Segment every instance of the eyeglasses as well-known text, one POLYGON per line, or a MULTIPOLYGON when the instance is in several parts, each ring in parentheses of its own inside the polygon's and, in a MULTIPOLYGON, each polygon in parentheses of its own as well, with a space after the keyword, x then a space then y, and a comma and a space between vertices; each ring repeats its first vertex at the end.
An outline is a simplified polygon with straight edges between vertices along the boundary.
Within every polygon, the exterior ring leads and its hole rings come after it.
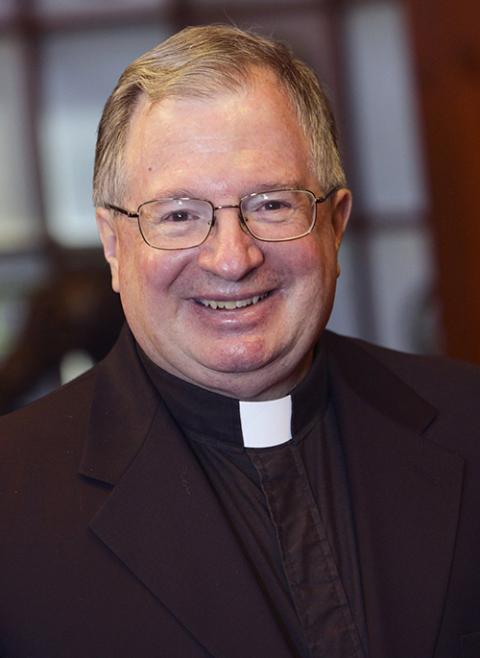
POLYGON ((249 194, 241 198, 238 204, 214 206, 210 201, 191 198, 167 198, 148 201, 141 204, 135 213, 112 204, 106 204, 106 208, 125 215, 130 218, 137 219, 139 230, 145 242, 152 248, 166 250, 176 250, 192 248, 201 245, 208 237, 215 223, 217 210, 229 208, 239 208, 240 223, 243 230, 257 240, 269 242, 291 241, 301 238, 312 232, 316 221, 316 205, 323 203, 340 188, 333 187, 325 196, 317 197, 312 191, 301 189, 281 189, 249 194))

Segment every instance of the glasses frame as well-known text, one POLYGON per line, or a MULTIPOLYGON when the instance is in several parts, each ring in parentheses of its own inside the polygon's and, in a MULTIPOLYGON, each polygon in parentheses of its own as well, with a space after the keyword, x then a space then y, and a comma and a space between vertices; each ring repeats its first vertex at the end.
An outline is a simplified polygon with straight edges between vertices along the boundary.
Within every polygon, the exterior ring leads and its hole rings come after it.
POLYGON ((316 209, 318 204, 322 204, 343 186, 334 186, 325 195, 318 197, 311 190, 299 188, 283 188, 268 190, 264 192, 255 192, 242 196, 237 204, 220 205, 216 206, 207 199, 197 199, 190 197, 181 197, 177 198, 171 197, 163 199, 154 199, 143 202, 139 205, 136 211, 130 211, 114 204, 106 203, 105 208, 121 214, 131 219, 136 219, 139 231, 145 243, 151 248, 166 251, 175 251, 188 249, 192 249, 201 245, 207 240, 216 221, 216 211, 223 209, 239 209, 239 219, 242 230, 255 239, 264 242, 286 242, 299 239, 311 233, 316 225, 317 215, 316 209), (146 238, 142 229, 140 218, 141 209, 146 205, 165 200, 175 200, 184 201, 193 200, 205 202, 212 208, 212 219, 207 233, 202 241, 193 245, 186 247, 160 247, 152 245, 146 238), (248 223, 245 219, 243 214, 242 205, 246 200, 257 195, 275 192, 303 192, 307 193, 311 196, 314 203, 311 223, 308 230, 299 235, 287 238, 263 238, 258 236, 248 227, 248 223))

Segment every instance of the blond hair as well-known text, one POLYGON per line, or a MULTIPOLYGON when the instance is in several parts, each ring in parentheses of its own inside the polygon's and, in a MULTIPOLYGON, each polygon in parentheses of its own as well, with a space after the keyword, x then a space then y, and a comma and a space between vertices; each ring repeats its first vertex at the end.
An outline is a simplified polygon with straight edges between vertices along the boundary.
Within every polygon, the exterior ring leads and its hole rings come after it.
POLYGON ((126 68, 105 105, 99 126, 94 169, 94 202, 97 207, 109 203, 121 203, 125 191, 126 179, 122 164, 130 121, 140 99, 145 97, 153 103, 168 98, 211 97, 226 90, 234 92, 247 85, 253 69, 258 67, 271 70, 283 86, 309 142, 313 169, 324 191, 336 185, 345 186, 345 179, 338 148, 335 122, 328 100, 313 71, 303 62, 295 57, 287 46, 279 42, 228 25, 212 25, 184 29, 136 59, 126 68))

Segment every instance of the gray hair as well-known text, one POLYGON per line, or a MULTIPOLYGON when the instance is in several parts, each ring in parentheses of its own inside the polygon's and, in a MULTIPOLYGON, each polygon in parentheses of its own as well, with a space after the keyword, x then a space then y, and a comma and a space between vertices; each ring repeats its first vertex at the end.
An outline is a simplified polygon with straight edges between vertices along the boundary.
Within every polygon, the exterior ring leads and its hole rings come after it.
POLYGON ((309 143, 313 170, 324 190, 337 185, 344 186, 346 182, 338 148, 335 121, 327 98, 314 72, 302 61, 296 58, 288 47, 279 42, 228 25, 212 25, 183 29, 132 62, 125 70, 105 105, 99 126, 94 169, 94 204, 101 207, 107 203, 121 203, 126 183, 123 167, 123 155, 131 119, 140 99, 145 97, 152 102, 158 102, 166 98, 208 98, 225 91, 237 91, 247 84, 254 68, 264 68, 272 71, 283 85, 309 143))

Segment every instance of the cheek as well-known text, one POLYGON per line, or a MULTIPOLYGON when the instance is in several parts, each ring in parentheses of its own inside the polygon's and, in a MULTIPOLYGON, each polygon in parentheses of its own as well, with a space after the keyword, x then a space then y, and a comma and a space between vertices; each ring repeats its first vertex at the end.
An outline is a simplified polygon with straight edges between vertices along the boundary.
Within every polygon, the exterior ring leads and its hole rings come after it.
POLYGON ((336 252, 334 243, 325 236, 324 240, 314 239, 309 242, 297 256, 291 266, 290 273, 294 294, 287 294, 287 301, 290 321, 296 325, 299 332, 305 336, 317 335, 320 330, 325 326, 331 311, 336 285, 336 252))
POLYGON ((315 236, 315 244, 312 248, 312 253, 309 265, 314 276, 315 274, 320 286, 326 288, 325 292, 329 292, 328 288, 336 281, 337 275, 337 249, 334 231, 329 224, 321 233, 315 236))
POLYGON ((293 284, 297 284, 301 295, 312 295, 314 291, 326 293, 332 282, 336 277, 336 251, 334 242, 329 235, 321 236, 314 235, 310 241, 298 245, 298 249, 289 253, 285 260, 285 265, 289 272, 293 284))
POLYGON ((153 249, 146 244, 126 251, 126 259, 120 265, 119 270, 121 285, 121 295, 124 303, 148 315, 156 315, 163 312, 167 307, 169 299, 173 299, 175 287, 188 263, 188 255, 184 252, 166 252, 153 249))
POLYGON ((119 253, 118 262, 119 292, 126 317, 130 325, 135 324, 147 313, 149 305, 148 299, 158 276, 158 268, 152 255, 145 250, 142 245, 138 244, 132 235, 129 243, 127 235, 122 242, 119 253))

